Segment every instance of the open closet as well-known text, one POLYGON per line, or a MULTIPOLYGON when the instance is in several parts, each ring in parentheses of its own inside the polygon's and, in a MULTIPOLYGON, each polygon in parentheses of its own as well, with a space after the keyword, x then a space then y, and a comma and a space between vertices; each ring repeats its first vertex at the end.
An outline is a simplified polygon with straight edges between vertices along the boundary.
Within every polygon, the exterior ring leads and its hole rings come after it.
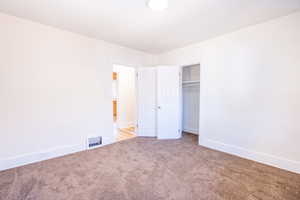
POLYGON ((196 65, 184 66, 182 69, 182 128, 183 132, 190 133, 198 135, 199 133, 199 119, 200 97, 200 64, 194 64, 196 65))
POLYGON ((186 133, 190 133, 198 135, 199 131, 199 115, 200 93, 200 64, 196 65, 192 65, 182 67, 178 66, 159 66, 151 68, 139 68, 137 74, 137 81, 138 85, 137 89, 138 111, 138 135, 141 136, 157 137, 159 139, 177 139, 182 137, 182 132, 186 133))

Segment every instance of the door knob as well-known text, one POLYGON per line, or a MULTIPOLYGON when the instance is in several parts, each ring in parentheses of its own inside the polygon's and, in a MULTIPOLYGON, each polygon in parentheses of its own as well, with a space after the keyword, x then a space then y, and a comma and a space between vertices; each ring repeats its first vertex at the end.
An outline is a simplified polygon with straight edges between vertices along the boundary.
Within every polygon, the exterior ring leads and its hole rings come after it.
POLYGON ((161 109, 161 106, 156 107, 159 109, 161 109))

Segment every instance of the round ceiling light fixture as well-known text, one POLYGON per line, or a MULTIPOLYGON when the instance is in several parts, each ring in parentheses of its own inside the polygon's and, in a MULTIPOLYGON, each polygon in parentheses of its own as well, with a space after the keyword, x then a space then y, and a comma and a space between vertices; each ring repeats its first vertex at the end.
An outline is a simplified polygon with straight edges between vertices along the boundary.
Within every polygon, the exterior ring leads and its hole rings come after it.
POLYGON ((162 11, 167 9, 169 5, 169 4, 168 0, 149 0, 148 3, 148 7, 155 11, 162 11))

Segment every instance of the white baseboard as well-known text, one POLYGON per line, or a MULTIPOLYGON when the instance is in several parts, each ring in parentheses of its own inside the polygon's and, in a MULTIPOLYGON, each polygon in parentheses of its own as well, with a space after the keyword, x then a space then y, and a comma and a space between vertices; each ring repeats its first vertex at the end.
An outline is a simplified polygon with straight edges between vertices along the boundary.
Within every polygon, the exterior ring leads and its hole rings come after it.
POLYGON ((85 145, 74 145, 72 146, 64 146, 51 149, 41 152, 31 153, 9 158, 7 159, 0 160, 0 171, 17 167, 33 163, 50 159, 74 153, 85 150, 85 145))
POLYGON ((271 155, 264 153, 251 151, 243 148, 232 145, 226 144, 220 142, 207 139, 200 139, 199 142, 200 145, 206 147, 224 152, 248 159, 268 165, 286 170, 296 173, 300 174, 300 163, 299 161, 287 160, 287 159, 271 155))
MULTIPOLYGON (((95 149, 93 148, 88 149, 87 144, 80 144, 78 145, 70 145, 62 146, 38 152, 26 154, 21 155, 5 159, 0 159, 0 171, 9 169, 26 165, 54 158, 59 157, 78 152, 88 150, 95 149)), ((102 143, 101 147, 114 143, 115 141, 113 137, 105 137, 105 135, 102 139, 102 143)))

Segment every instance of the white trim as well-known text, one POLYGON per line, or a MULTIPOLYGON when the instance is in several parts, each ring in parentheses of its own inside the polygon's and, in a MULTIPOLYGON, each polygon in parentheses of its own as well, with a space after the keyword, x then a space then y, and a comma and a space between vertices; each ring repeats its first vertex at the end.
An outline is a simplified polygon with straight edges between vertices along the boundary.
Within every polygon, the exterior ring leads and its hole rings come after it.
POLYGON ((300 162, 298 161, 289 160, 287 159, 275 156, 260 152, 256 152, 232 145, 222 143, 217 141, 206 139, 199 138, 199 145, 224 152, 255 161, 261 163, 275 167, 290 171, 296 173, 300 174, 300 162))
POLYGON ((44 151, 26 154, 21 155, 5 159, 0 160, 0 171, 9 169, 26 165, 55 158, 75 153, 82 151, 91 150, 109 145, 114 143, 114 141, 111 141, 111 138, 102 137, 102 145, 100 145, 96 147, 88 148, 86 143, 84 144, 75 145, 63 146, 50 149, 44 151))
POLYGON ((70 146, 63 146, 55 148, 40 152, 31 153, 13 157, 5 159, 0 160, 0 171, 17 167, 42 161, 54 158, 59 157, 70 154, 85 150, 85 145, 74 145, 70 146))

